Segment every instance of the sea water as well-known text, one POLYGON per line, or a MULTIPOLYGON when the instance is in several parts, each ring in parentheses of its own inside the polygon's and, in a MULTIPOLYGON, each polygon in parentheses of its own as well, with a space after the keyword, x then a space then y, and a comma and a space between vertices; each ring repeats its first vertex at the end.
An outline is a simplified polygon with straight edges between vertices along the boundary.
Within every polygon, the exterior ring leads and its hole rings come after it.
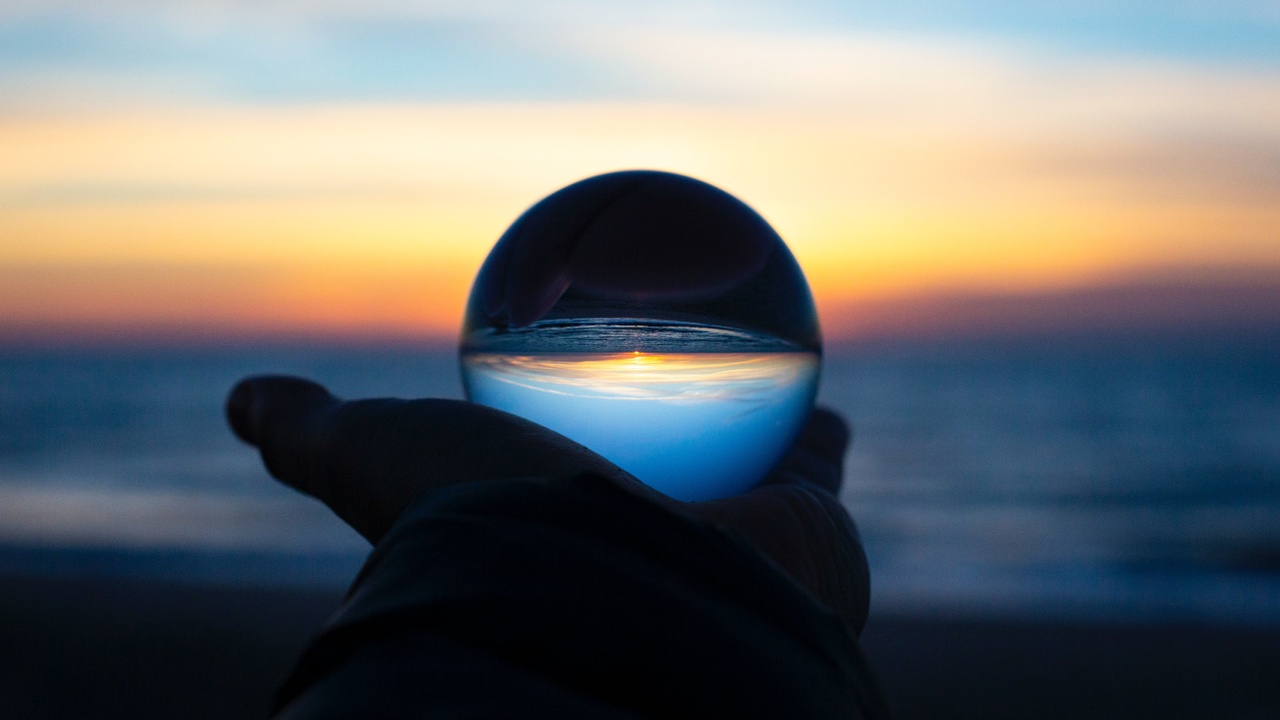
MULTIPOLYGON (((1274 340, 1195 337, 1096 343, 1032 339, 1021 344, 968 338, 928 344, 863 344, 824 352, 819 402, 846 417, 857 432, 848 454, 842 499, 856 521, 873 571, 873 612, 969 613, 1280 624, 1280 410, 1280 335, 1274 340)), ((0 350, 0 572, 160 576, 190 581, 346 587, 365 559, 369 544, 318 502, 271 479, 258 456, 229 433, 223 412, 224 396, 240 377, 270 371, 314 378, 340 397, 462 397, 455 349, 305 344, 285 347, 0 350)))
POLYGON ((529 419, 581 443, 661 492, 681 500, 703 500, 741 494, 760 482, 787 451, 806 418, 818 386, 819 357, 780 340, 746 331, 684 323, 597 319, 584 321, 542 323, 484 343, 492 349, 462 353, 463 384, 470 400, 529 419))

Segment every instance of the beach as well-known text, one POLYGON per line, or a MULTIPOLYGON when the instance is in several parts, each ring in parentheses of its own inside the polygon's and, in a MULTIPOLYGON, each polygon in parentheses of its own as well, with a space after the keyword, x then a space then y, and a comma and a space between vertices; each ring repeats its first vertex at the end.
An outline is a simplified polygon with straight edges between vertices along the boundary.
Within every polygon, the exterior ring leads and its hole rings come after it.
MULTIPOLYGON (((118 577, 55 578, 11 575, 0 579, 0 704, 4 717, 54 720, 128 718, 136 720, 266 717, 273 692, 299 651, 340 602, 341 590, 222 586, 118 577)), ((1272 718, 1280 716, 1280 629, 1174 624, 1060 622, 895 615, 874 611, 861 640, 899 720, 922 718, 1097 718, 1272 718)))
MULTIPOLYGON (((1280 409, 1280 343, 1203 343, 1184 339, 1160 344, 971 344, 848 348, 825 357, 820 401, 844 414, 856 429, 842 498, 856 520, 873 570, 872 612, 862 643, 898 718, 1280 718, 1280 712, 1280 409)), ((222 415, 223 396, 239 377, 263 371, 315 377, 343 397, 459 397, 457 358, 450 350, 267 347, 263 348, 0 352, 0 710, 3 718, 265 718, 273 692, 308 639, 336 607, 369 546, 321 505, 270 480, 256 454, 232 437, 222 415)))

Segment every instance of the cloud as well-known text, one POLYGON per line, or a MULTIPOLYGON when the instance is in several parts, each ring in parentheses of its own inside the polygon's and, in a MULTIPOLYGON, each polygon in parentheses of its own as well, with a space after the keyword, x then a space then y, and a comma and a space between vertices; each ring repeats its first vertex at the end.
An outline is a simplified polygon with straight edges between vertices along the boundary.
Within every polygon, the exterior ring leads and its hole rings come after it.
POLYGON ((678 29, 655 27, 582 28, 570 26, 559 29, 553 44, 574 48, 592 61, 623 65, 652 89, 664 89, 680 97, 855 109, 869 117, 913 118, 913 129, 924 123, 965 125, 980 122, 1001 132, 1020 127, 1065 130, 1084 122, 1106 121, 1118 126, 1160 117, 1219 125, 1224 119, 1240 129, 1273 130, 1280 111, 1280 70, 1221 68, 1192 63, 1131 58, 1090 58, 1056 53, 1022 43, 939 35, 854 31, 809 32, 678 29))
MULTIPOLYGON (((735 13, 721 2, 701 3, 673 19, 638 2, 621 4, 389 3, 120 3, 7 5, 0 18, 12 40, 0 65, 0 164, 0 262, 56 265, 61 262, 294 263, 302 270, 252 293, 288 293, 295 308, 265 321, 324 323, 348 307, 360 310, 341 322, 444 327, 456 321, 456 308, 442 304, 430 319, 415 313, 415 274, 389 268, 445 267, 456 304, 485 249, 524 207, 557 187, 598 172, 642 166, 684 172, 723 186, 762 211, 792 244, 823 302, 851 302, 957 286, 1022 290, 1087 283, 1119 267, 1220 262, 1280 265, 1280 70, 1273 67, 1067 52, 1058 47, 955 30, 873 30, 843 21, 820 27, 761 3, 735 13), (75 32, 45 32, 61 23, 80 24, 75 32)), ((797 12, 821 17, 821 3, 797 12)))
MULTIPOLYGON (((578 0, 532 3, 486 0, 417 3, 392 0, 258 3, 121 1, 102 3, 20 3, 0 12, 0 46, 11 59, 0 73, 10 107, 26 98, 65 103, 77 87, 39 82, 39 77, 72 70, 100 87, 136 94, 149 87, 180 102, 203 98, 260 102, 309 100, 586 99, 853 103, 884 110, 942 104, 959 123, 976 106, 1007 112, 1011 95, 1055 111, 1068 123, 1084 100, 1109 93, 1111 104, 1167 101, 1162 91, 1180 84, 1216 100, 1222 77, 1234 86, 1256 74, 1273 86, 1280 55, 1257 67, 1171 55, 1126 48, 1122 41, 1111 53, 1000 20, 1013 7, 991 2, 986 14, 964 20, 949 3, 925 3, 952 20, 928 23, 917 18, 884 21, 868 6, 813 2, 791 5, 766 2, 593 2, 578 0), (1211 69, 1198 82, 1191 77, 1203 66, 1211 69), (1132 90, 1153 79, 1152 92, 1132 90)), ((1108 9, 1056 8, 1051 3, 1032 12, 1106 18, 1108 9)), ((1140 16, 1189 13, 1132 3, 1115 12, 1140 16)), ((1202 35, 1189 19, 1169 42, 1189 47, 1202 35)), ((1248 5, 1216 4, 1208 15, 1248 16, 1248 5)), ((1136 26, 1120 33, 1140 41, 1143 32, 1136 26)))
POLYGON ((840 340, 998 336, 1144 335, 1188 331, 1266 333, 1273 337, 1280 329, 1280 272, 1276 268, 1186 267, 1119 275, 1104 281, 1071 288, 1007 293, 972 290, 942 291, 909 296, 883 297, 857 302, 833 302, 820 309, 827 333, 840 340))

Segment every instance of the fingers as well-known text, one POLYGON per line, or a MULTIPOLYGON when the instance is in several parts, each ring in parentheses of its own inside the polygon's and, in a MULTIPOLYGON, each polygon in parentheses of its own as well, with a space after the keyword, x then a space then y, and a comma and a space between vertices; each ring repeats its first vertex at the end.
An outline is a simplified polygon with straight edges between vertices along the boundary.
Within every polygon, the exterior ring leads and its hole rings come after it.
POLYGON ((659 495, 588 449, 539 425, 487 407, 450 400, 370 400, 342 402, 314 382, 291 377, 267 376, 245 379, 234 388, 227 401, 227 418, 236 435, 259 448, 266 468, 280 481, 325 502, 337 515, 375 544, 420 493, 444 485, 514 477, 562 477, 587 471, 602 475, 637 493, 735 531, 858 631, 865 620, 869 594, 866 560, 851 519, 835 497, 849 433, 841 418, 828 410, 815 410, 788 458, 778 467, 770 483, 739 497, 684 505, 659 495))
POLYGON ((797 445, 810 451, 821 458, 834 464, 840 464, 852 438, 851 430, 842 417, 828 408, 816 407, 812 412, 797 441, 797 445))
POLYGON ((417 482, 402 459, 408 444, 404 430, 388 420, 404 402, 392 400, 342 402, 317 383, 298 378, 279 376, 263 376, 244 379, 232 390, 227 402, 227 420, 238 437, 257 447, 270 474, 285 484, 322 500, 340 517, 372 542, 376 542, 417 492, 417 482))
POLYGON ((809 592, 846 621, 854 632, 859 632, 866 620, 870 589, 867 561, 852 519, 836 497, 842 480, 843 460, 852 436, 845 421, 831 410, 815 408, 790 453, 780 462, 764 485, 741 496, 688 505, 688 512, 740 534, 809 592))
POLYGON ((316 383, 296 378, 270 376, 245 379, 233 390, 227 402, 228 421, 237 435, 259 448, 266 468, 280 481, 323 501, 341 518, 375 544, 416 497, 428 489, 469 482, 516 477, 560 477, 585 472, 596 472, 638 492, 656 494, 640 487, 634 478, 586 448, 541 426, 497 410, 460 401, 379 399, 341 402, 316 383))
POLYGON ((242 440, 259 448, 266 466, 273 476, 298 489, 313 495, 320 493, 308 463, 315 459, 317 430, 340 401, 320 385, 303 379, 283 376, 259 376, 245 379, 236 385, 228 397, 226 408, 227 419, 234 433, 242 440))
POLYGON ((838 494, 843 478, 843 468, 844 456, 851 441, 851 433, 847 424, 839 415, 828 409, 819 407, 813 410, 799 436, 791 449, 766 480, 764 484, 781 484, 796 483, 815 486, 833 494, 838 494))

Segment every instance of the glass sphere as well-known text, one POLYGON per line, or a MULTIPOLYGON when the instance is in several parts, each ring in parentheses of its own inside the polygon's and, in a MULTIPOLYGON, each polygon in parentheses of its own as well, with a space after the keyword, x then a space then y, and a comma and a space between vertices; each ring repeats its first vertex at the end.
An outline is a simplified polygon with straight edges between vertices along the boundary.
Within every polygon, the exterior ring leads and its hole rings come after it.
POLYGON ((596 176, 563 188, 529 208, 502 236, 485 261, 470 293, 461 339, 461 371, 468 399, 527 418, 585 445, 659 491, 680 500, 695 501, 738 495, 759 483, 790 447, 812 407, 819 375, 821 341, 813 299, 799 266, 776 232, 747 205, 715 187, 684 176, 654 171, 627 171, 596 176))

